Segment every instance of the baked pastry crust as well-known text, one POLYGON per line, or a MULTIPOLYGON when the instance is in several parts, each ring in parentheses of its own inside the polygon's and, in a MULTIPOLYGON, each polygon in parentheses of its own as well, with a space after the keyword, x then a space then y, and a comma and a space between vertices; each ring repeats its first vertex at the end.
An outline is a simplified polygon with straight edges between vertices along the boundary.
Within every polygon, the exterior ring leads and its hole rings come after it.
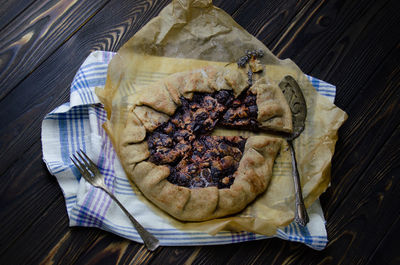
MULTIPOLYGON (((222 67, 208 66, 197 70, 174 74, 152 85, 138 89, 137 96, 132 98, 133 105, 128 112, 126 122, 122 129, 120 141, 114 144, 123 166, 128 176, 148 199, 165 211, 179 220, 190 221, 202 221, 216 218, 236 213, 243 209, 261 193, 267 189, 272 174, 272 170, 275 159, 281 147, 282 139, 277 137, 263 136, 253 136, 248 138, 238 167, 234 175, 234 183, 228 188, 220 189, 216 187, 190 188, 180 186, 170 183, 166 178, 171 174, 168 166, 155 164, 146 160, 150 155, 145 137, 147 132, 151 132, 170 117, 182 103, 181 97, 191 100, 195 92, 204 93, 213 93, 220 90, 231 90, 236 97, 248 88, 246 72, 236 67, 222 67)), ((261 78, 250 88, 257 97, 257 105, 259 109, 257 120, 260 128, 264 129, 288 132, 292 132, 292 122, 290 109, 279 87, 269 82, 265 78, 261 78)))
POLYGON ((244 153, 239 165, 238 169, 235 174, 235 180, 229 189, 219 189, 216 187, 196 188, 192 189, 180 186, 170 183, 167 179, 170 173, 169 167, 162 165, 156 165, 150 162, 144 161, 137 164, 130 176, 133 181, 147 198, 159 207, 173 216, 178 219, 188 221, 202 221, 216 218, 232 214, 240 211, 246 207, 248 203, 254 200, 256 196, 265 191, 272 175, 273 164, 276 156, 281 146, 281 139, 265 136, 254 136, 247 139, 244 153))

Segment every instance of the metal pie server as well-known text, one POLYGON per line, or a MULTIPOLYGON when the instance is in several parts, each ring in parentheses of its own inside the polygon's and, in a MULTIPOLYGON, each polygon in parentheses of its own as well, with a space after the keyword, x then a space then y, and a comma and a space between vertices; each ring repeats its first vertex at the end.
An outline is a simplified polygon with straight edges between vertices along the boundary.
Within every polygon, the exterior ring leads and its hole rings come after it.
POLYGON ((304 96, 298 84, 295 79, 291 76, 285 76, 279 85, 285 97, 289 104, 292 114, 293 129, 293 133, 288 137, 286 139, 288 143, 291 154, 292 162, 292 173, 294 181, 295 195, 295 222, 302 226, 306 226, 309 221, 309 219, 304 203, 303 199, 299 173, 297 168, 297 164, 294 147, 293 146, 293 140, 299 136, 303 131, 305 126, 305 122, 307 114, 307 108, 304 96))

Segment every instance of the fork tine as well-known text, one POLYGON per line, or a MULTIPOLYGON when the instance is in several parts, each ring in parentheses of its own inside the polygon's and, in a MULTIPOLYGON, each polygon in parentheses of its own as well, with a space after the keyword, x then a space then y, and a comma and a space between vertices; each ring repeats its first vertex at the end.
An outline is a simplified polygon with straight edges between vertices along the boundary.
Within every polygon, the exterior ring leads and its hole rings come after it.
POLYGON ((88 161, 89 165, 86 165, 93 171, 91 172, 98 173, 99 173, 99 171, 95 163, 87 156, 85 152, 83 152, 80 148, 80 153, 78 153, 78 154, 82 153, 81 154, 86 158, 85 161, 88 161))
POLYGON ((82 164, 79 160, 75 155, 74 153, 71 158, 72 161, 77 168, 81 171, 84 169, 82 164))
MULTIPOLYGON (((80 167, 77 163, 77 161, 76 163, 73 157, 70 157, 71 160, 78 170, 81 172, 81 168, 80 167)), ((75 159, 76 159, 76 158, 74 155, 75 159)))
POLYGON ((77 155, 81 158, 81 162, 82 161, 84 165, 86 170, 87 170, 87 168, 91 169, 90 167, 90 163, 82 156, 80 152, 77 152, 77 155))
POLYGON ((75 153, 73 156, 75 160, 75 162, 72 160, 82 174, 83 175, 90 175, 90 171, 89 173, 87 169, 85 166, 75 155, 75 153))
POLYGON ((91 175, 86 168, 79 160, 74 154, 72 159, 72 157, 70 157, 71 160, 78 169, 81 174, 86 181, 91 182, 91 175))

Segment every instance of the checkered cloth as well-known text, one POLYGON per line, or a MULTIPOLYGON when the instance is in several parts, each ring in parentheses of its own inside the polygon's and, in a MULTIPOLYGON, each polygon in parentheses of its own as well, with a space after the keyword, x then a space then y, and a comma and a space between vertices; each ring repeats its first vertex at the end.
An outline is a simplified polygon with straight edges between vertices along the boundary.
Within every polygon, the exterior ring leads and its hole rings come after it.
MULTIPOLYGON (((137 242, 142 242, 140 237, 126 216, 105 192, 92 186, 83 179, 70 160, 70 156, 80 149, 87 153, 96 163, 105 177, 105 183, 114 194, 137 219, 140 223, 160 240, 160 244, 166 246, 199 245, 210 245, 225 244, 264 239, 269 237, 247 232, 237 232, 223 231, 214 236, 200 231, 184 231, 178 230, 162 218, 151 211, 141 199, 139 194, 134 193, 112 146, 111 142, 102 127, 106 119, 106 114, 94 92, 94 88, 105 84, 108 64, 115 53, 98 51, 90 54, 78 71, 71 85, 70 101, 56 108, 44 118, 42 125, 42 137, 43 159, 50 173, 55 176, 62 189, 69 218, 70 226, 97 227, 137 242)), ((314 249, 321 250, 327 245, 327 236, 324 217, 318 200, 308 210, 310 217, 310 223, 304 228, 293 223, 283 229, 279 229, 275 236, 282 239, 304 243, 314 249)), ((319 93, 328 97, 333 102, 335 95, 335 87, 315 78, 308 77, 319 93)))

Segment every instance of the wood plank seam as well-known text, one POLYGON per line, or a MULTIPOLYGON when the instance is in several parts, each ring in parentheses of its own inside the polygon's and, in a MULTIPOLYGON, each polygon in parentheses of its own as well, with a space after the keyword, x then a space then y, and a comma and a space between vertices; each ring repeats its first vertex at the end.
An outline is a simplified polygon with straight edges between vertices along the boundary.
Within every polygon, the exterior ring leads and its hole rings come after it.
POLYGON ((233 11, 231 16, 234 17, 236 16, 238 11, 247 3, 253 1, 251 0, 247 0, 245 1, 241 4, 240 5, 234 12, 233 11))
POLYGON ((275 40, 278 39, 275 43, 275 45, 270 49, 278 58, 281 51, 282 53, 282 49, 280 52, 275 51, 277 47, 280 43, 291 30, 298 21, 302 18, 303 14, 306 14, 307 12, 311 7, 314 2, 313 0, 309 0, 299 11, 296 15, 294 15, 290 21, 285 25, 286 30, 281 34, 279 40, 278 38, 279 36, 276 37, 275 40), (288 27, 287 28, 288 25, 292 25, 288 27))
MULTIPOLYGON (((295 21, 297 16, 299 16, 303 9, 307 8, 307 5, 313 0, 308 0, 304 6, 296 13, 295 13, 291 16, 286 24, 281 27, 283 28, 287 28, 291 26, 288 26, 294 22, 292 21, 295 21)), ((280 40, 280 35, 278 35, 270 39, 269 43, 277 43, 279 37, 280 40)), ((263 26, 255 35, 257 37, 261 32, 264 28, 263 26)), ((268 47, 272 52, 273 49, 269 47, 268 47)), ((288 31, 290 30, 289 28, 288 31)))
MULTIPOLYGON (((306 2, 297 13, 293 13, 293 15, 289 18, 287 23, 285 23, 282 27, 283 29, 288 28, 288 25, 293 23, 297 16, 298 17, 300 13, 307 8, 308 8, 307 5, 311 4, 313 0, 305 0, 303 1, 297 1, 300 2, 306 2)), ((281 36, 282 35, 278 34, 276 36, 269 39, 268 42, 269 43, 268 46, 265 40, 263 42, 266 47, 273 52, 273 49, 270 44, 275 43, 278 38, 279 40, 281 36)), ((267 24, 266 24, 258 30, 254 35, 256 37, 261 41, 258 37, 262 31, 263 31, 267 24)), ((243 4, 249 3, 251 1, 247 1, 243 4)), ((234 18, 237 16, 233 15, 232 17, 234 18)), ((243 6, 242 4, 241 8, 243 6)), ((274 54, 277 56, 275 53, 274 54)))
POLYGON ((31 3, 22 10, 12 19, 8 22, 2 27, 0 28, 0 32, 13 22, 15 20, 21 16, 21 14, 22 14, 28 9, 36 2, 34 1, 31 2, 31 3))
MULTIPOLYGON (((0 171, 0 176, 4 177, 3 175, 8 171, 19 161, 20 157, 18 157, 10 163, 9 166, 7 166, 1 173, 0 171)), ((33 146, 39 142, 41 142, 41 141, 40 137, 39 139, 35 141, 30 145, 26 148, 25 147, 24 152, 26 152, 30 150, 30 149, 34 147, 33 146)))
POLYGON ((386 232, 382 238, 377 245, 377 246, 374 251, 370 254, 367 260, 367 264, 370 264, 377 251, 380 247, 381 245, 387 237, 389 235, 396 224, 400 220, 400 216, 398 216, 395 220, 390 226, 390 227, 386 232))

